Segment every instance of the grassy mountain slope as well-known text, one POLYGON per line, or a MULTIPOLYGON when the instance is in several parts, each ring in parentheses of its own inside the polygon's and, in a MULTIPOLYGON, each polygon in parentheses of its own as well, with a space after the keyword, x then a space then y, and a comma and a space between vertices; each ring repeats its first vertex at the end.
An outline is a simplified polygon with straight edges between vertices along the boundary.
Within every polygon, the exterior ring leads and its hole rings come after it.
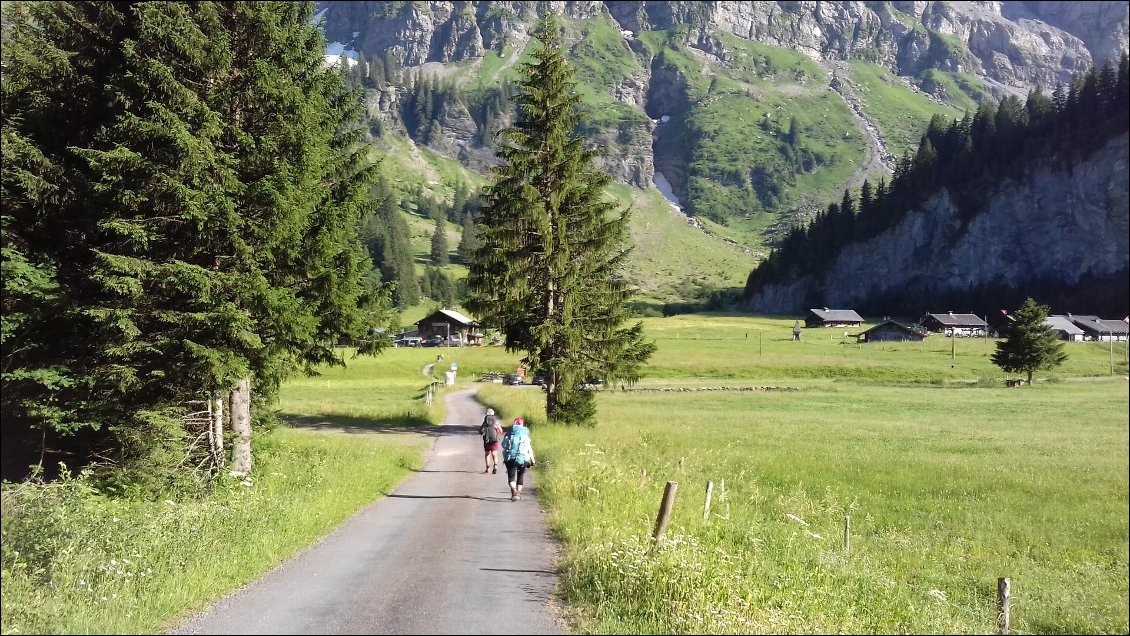
MULTIPOLYGON (((864 178, 887 178, 892 158, 915 148, 929 118, 937 112, 954 119, 975 104, 970 96, 980 94, 975 79, 939 72, 928 73, 931 86, 944 86, 948 103, 928 95, 879 66, 861 61, 838 64, 833 71, 802 54, 720 33, 691 38, 685 29, 646 31, 626 37, 606 11, 585 20, 565 20, 565 37, 585 104, 583 133, 617 158, 638 156, 667 178, 686 211, 697 219, 697 227, 675 212, 655 188, 616 187, 610 194, 635 208, 631 235, 636 247, 628 271, 649 305, 686 301, 689 288, 740 288, 747 274, 791 225, 804 223, 831 201, 839 200, 845 187, 857 188, 864 178), (847 90, 835 90, 833 76, 847 90)), ((403 125, 393 120, 374 141, 375 153, 383 158, 385 174, 395 181, 420 185, 434 198, 447 201, 459 181, 478 187, 485 183, 483 166, 471 169, 449 149, 412 142, 403 125)), ((517 80, 521 63, 529 59, 526 40, 509 42, 472 60, 446 64, 430 62, 414 69, 452 81, 458 99, 473 105, 504 82, 517 80)), ((433 225, 422 220, 414 225, 415 250, 425 262, 433 225)), ((447 234, 452 251, 459 243, 459 228, 451 225, 447 234)), ((453 264, 451 277, 463 275, 453 264)))

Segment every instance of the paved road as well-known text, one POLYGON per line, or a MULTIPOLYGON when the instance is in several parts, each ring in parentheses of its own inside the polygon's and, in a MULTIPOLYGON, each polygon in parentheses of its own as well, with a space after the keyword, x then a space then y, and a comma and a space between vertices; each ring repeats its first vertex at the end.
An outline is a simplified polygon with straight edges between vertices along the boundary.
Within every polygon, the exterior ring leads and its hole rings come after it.
POLYGON ((473 389, 446 394, 447 418, 421 470, 296 558, 188 620, 170 634, 565 634, 565 627, 556 614, 553 598, 556 576, 553 562, 555 546, 538 506, 532 471, 527 471, 523 500, 511 503, 504 473, 482 475, 482 446, 476 430, 485 410, 474 398, 473 389))

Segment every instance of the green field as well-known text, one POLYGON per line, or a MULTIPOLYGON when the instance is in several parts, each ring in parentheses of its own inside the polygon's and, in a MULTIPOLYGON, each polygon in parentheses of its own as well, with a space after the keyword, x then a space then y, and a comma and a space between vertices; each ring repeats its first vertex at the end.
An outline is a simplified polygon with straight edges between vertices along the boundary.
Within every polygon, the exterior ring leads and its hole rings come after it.
POLYGON ((538 396, 491 385, 480 396, 508 416, 522 413, 532 418, 541 468, 540 495, 564 544, 564 595, 583 633, 986 633, 994 630, 997 577, 1011 578, 1013 633, 1125 633, 1127 626, 1127 386, 1124 342, 1110 376, 1111 351, 1102 342, 1071 345, 1069 362, 1045 381, 1024 389, 1003 388, 1003 375, 986 360, 994 341, 932 338, 918 345, 857 345, 828 330, 805 330, 801 343, 791 341, 790 320, 687 316, 646 322, 659 347, 650 377, 634 389, 722 388, 731 390, 606 391, 599 398, 600 424, 593 430, 540 424, 538 396), (680 484, 667 539, 656 552, 649 546, 660 501, 667 481, 680 484), (711 515, 703 520, 706 482, 716 485, 711 515), (851 516, 851 551, 844 550, 844 516, 851 516))
POLYGON ((3 633, 132 633, 158 631, 178 616, 256 577, 332 529, 419 466, 432 425, 443 420, 442 390, 430 407, 423 400, 431 377, 455 361, 460 371, 455 389, 479 388, 479 397, 507 419, 523 414, 531 423, 538 454, 538 498, 561 542, 562 603, 576 633, 993 633, 997 577, 1010 578, 1012 633, 1126 633, 1128 609, 1128 393, 1125 343, 1068 343, 1068 362, 1024 388, 1004 388, 1004 374, 989 363, 993 340, 932 337, 919 344, 858 344, 841 330, 805 329, 800 343, 791 341, 793 318, 702 314, 644 320, 645 332, 659 347, 645 378, 634 386, 610 386, 598 394, 599 423, 593 428, 546 425, 542 392, 474 381, 485 371, 511 371, 518 358, 499 347, 393 349, 376 358, 344 358, 349 366, 284 384, 280 406, 285 426, 257 437, 254 487, 225 482, 210 498, 154 502, 104 498, 74 483, 39 489, 4 485, 3 633), (664 541, 651 545, 659 504, 667 481, 679 484, 664 541), (704 515, 706 483, 714 484, 710 514, 704 515), (851 519, 850 551, 844 545, 845 516, 851 519))

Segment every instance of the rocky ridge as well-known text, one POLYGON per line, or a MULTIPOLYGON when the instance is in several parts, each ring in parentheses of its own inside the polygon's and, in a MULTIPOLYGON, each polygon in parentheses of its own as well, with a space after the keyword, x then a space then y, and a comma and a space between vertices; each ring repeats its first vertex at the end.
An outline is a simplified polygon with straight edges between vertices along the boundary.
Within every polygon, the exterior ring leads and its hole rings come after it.
MULTIPOLYGON (((1086 71, 1090 64, 1127 50, 1130 13, 1125 2, 716 2, 579 0, 566 2, 501 1, 333 2, 317 3, 328 41, 339 43, 348 50, 390 54, 405 67, 444 73, 451 63, 478 63, 489 49, 501 53, 509 46, 525 44, 536 18, 546 10, 575 21, 607 14, 629 39, 642 31, 685 28, 698 32, 688 42, 706 56, 724 55, 711 33, 720 32, 805 53, 824 64, 858 57, 885 66, 897 74, 911 77, 927 67, 978 75, 999 93, 1023 94, 1035 86, 1049 87, 1069 81, 1072 73, 1086 71)), ((605 150, 604 166, 617 180, 643 188, 650 186, 654 164, 649 140, 654 127, 643 120, 626 123, 592 140, 605 150)), ((435 150, 456 158, 475 170, 491 165, 493 152, 478 142, 470 114, 454 108, 443 115, 444 140, 434 142, 435 150)), ((642 70, 608 89, 611 97, 652 114, 659 110, 649 104, 661 79, 652 75, 644 47, 633 46, 642 70)), ((370 114, 392 124, 404 89, 393 85, 369 100, 370 114)), ((678 190, 678 177, 668 175, 678 190)))
POLYGON ((755 313, 793 313, 806 311, 813 297, 826 306, 853 307, 886 295, 900 295, 907 289, 926 297, 973 289, 982 285, 1003 284, 1017 289, 1042 278, 1061 279, 1070 286, 1086 276, 1101 277, 1125 271, 1130 250, 1130 137, 1123 135, 1083 162, 1067 167, 1052 159, 1028 173, 1024 179, 1003 184, 976 217, 963 223, 959 209, 944 191, 907 215, 898 225, 866 242, 849 245, 826 269, 822 278, 807 278, 783 285, 769 285, 747 300, 746 309, 755 313))

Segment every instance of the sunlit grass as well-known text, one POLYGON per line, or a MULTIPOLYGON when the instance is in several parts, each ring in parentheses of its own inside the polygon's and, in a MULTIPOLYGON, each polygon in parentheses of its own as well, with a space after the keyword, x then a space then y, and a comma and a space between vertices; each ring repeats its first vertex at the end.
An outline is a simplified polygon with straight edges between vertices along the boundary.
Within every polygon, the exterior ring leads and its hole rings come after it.
POLYGON ((537 415, 542 395, 493 386, 480 390, 481 399, 506 412, 534 414, 533 432, 540 459, 539 495, 565 545, 563 594, 580 633, 985 633, 995 630, 996 577, 1011 578, 1013 633, 1125 633, 1127 626, 1127 387, 1124 361, 1111 378, 1104 343, 1081 344, 1051 381, 1022 389, 1003 388, 1002 374, 981 362, 994 341, 959 340, 956 344, 970 352, 951 366, 948 338, 928 339, 921 347, 841 345, 842 333, 826 339, 807 329, 800 344, 791 341, 791 319, 695 316, 645 321, 660 347, 653 369, 666 375, 641 382, 635 389, 680 388, 684 391, 603 391, 599 396, 600 423, 593 429, 547 425, 537 415), (666 541, 655 551, 650 540, 666 481, 680 484, 666 541), (706 482, 715 486, 711 515, 703 520, 706 482), (852 517, 851 552, 844 550, 844 516, 852 517))
POLYGON ((320 538, 420 466, 426 438, 419 436, 350 436, 284 429, 256 438, 256 466, 253 485, 228 479, 213 495, 201 500, 135 501, 103 498, 88 490, 81 481, 36 488, 5 484, 3 491, 3 583, 1 587, 4 634, 161 633, 167 623, 259 577, 320 538))
MULTIPOLYGON (((651 393, 607 393, 600 396, 601 424, 592 430, 534 425, 534 437, 543 466, 539 492, 566 544, 564 594, 586 633, 983 633, 993 630, 996 577, 1013 579, 1013 625, 1018 633, 1125 633, 1127 613, 1127 384, 1121 380, 1045 385, 1026 390, 840 386, 814 387, 798 391, 651 393), (679 490, 666 543, 658 555, 648 548, 665 482, 677 481, 679 490), (716 497, 708 521, 702 519, 706 481, 714 481, 716 497), (1063 410, 1072 403, 1087 404, 1086 416, 1064 421, 1063 410), (852 516, 852 554, 843 551, 843 522, 852 516)), ((504 389, 489 387, 485 397, 506 409, 510 402, 504 389)), ((525 395, 514 411, 535 408, 525 395)))

